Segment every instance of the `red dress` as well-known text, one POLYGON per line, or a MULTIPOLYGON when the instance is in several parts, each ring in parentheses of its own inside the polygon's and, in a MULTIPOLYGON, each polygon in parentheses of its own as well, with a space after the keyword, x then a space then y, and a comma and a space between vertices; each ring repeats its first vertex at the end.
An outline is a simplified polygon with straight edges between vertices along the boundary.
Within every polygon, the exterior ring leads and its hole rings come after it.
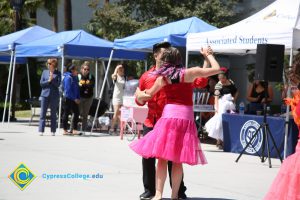
MULTIPOLYGON (((265 200, 300 200, 300 140, 298 140, 295 153, 284 160, 284 161, 280 169, 267 194, 264 199, 265 200)), ((290 105, 294 118, 295 123, 297 124, 299 130, 300 124, 300 93, 298 90, 292 99, 286 99, 286 103, 290 105)), ((300 131, 299 136, 300 138, 300 131)))
POLYGON ((197 136, 197 129, 194 121, 192 96, 193 90, 193 85, 190 83, 178 83, 174 84, 169 84, 165 86, 166 100, 167 104, 165 106, 161 117, 154 126, 153 130, 141 139, 133 142, 130 144, 130 148, 138 154, 146 158, 153 157, 171 161, 178 163, 185 163, 190 165, 203 164, 207 163, 206 159, 202 151, 199 140, 197 136))

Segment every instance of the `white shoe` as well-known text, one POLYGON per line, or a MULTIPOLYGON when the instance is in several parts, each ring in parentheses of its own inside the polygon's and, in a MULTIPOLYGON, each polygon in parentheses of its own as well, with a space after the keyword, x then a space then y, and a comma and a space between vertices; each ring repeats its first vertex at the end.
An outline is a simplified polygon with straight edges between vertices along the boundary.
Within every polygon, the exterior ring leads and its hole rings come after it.
POLYGON ((43 136, 43 132, 40 132, 39 135, 42 136, 43 136))

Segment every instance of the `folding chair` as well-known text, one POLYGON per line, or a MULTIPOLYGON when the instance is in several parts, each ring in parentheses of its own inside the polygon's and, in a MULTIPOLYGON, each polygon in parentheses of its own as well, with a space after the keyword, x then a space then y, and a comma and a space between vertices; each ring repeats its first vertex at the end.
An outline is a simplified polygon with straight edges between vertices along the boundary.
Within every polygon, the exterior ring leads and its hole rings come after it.
POLYGON ((194 109, 195 117, 195 122, 197 126, 197 129, 199 138, 201 137, 202 139, 206 136, 202 125, 202 120, 201 113, 206 112, 214 112, 214 106, 207 103, 210 97, 210 93, 208 91, 204 90, 195 90, 193 94, 194 109))

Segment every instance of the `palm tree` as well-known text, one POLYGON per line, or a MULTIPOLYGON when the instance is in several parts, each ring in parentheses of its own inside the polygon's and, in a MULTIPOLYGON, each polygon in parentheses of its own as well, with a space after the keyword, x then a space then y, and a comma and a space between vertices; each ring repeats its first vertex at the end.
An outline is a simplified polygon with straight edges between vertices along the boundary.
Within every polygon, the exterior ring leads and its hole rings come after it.
POLYGON ((71 0, 64 0, 64 26, 65 30, 72 30, 72 7, 71 0))
POLYGON ((44 8, 48 11, 48 15, 52 17, 53 19, 52 29, 53 31, 58 32, 58 24, 57 7, 58 3, 59 5, 60 0, 45 0, 44 3, 44 8))
POLYGON ((9 1, 0 1, 0 28, 1 26, 0 32, 0 36, 5 35, 9 33, 13 32, 14 28, 13 11, 10 6, 9 1))

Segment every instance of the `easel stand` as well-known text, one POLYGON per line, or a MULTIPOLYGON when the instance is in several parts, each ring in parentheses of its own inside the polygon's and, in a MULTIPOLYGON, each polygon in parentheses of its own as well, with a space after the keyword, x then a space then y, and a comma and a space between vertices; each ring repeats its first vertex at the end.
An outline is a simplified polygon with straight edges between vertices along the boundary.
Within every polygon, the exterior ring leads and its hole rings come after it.
MULTIPOLYGON (((262 151, 261 158, 261 162, 266 162, 264 161, 268 158, 269 166, 269 168, 272 168, 270 153, 269 140, 270 137, 271 139, 271 141, 276 150, 276 152, 282 164, 282 158, 280 154, 279 150, 276 144, 273 136, 270 130, 269 125, 267 122, 267 112, 266 114, 267 108, 266 110, 267 105, 268 104, 264 103, 264 112, 263 123, 261 123, 259 127, 250 139, 236 160, 237 163, 241 157, 249 146, 250 145, 252 145, 252 142, 257 136, 261 129, 263 132, 262 151), (265 156, 265 150, 268 150, 267 151, 267 158, 265 156)), ((265 86, 265 96, 267 99, 267 90, 268 90, 267 86, 265 86)), ((257 152, 256 152, 257 154, 259 153, 257 152)))

